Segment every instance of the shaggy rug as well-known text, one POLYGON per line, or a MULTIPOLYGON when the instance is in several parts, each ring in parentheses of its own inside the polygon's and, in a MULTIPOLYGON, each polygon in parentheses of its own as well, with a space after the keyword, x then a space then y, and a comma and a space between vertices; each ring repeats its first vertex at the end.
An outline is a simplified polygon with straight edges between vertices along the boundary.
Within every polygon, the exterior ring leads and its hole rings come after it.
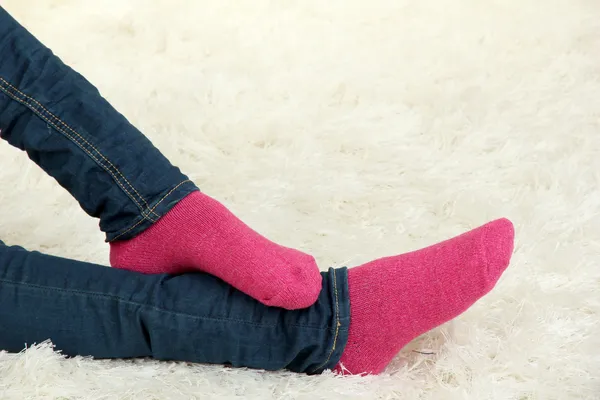
MULTIPOLYGON (((169 157, 211 195, 221 200, 253 227, 274 240, 313 253, 322 267, 356 265, 374 258, 420 248, 502 216, 512 218, 518 231, 514 260, 495 290, 458 319, 416 340, 396 358, 382 377, 311 376, 156 361, 96 361, 84 358, 64 359, 46 343, 34 345, 19 355, 0 353, 0 399, 520 399, 600 399, 600 3, 595 0, 398 0, 271 1, 267 0, 3 0, 1 4, 74 68, 83 73, 169 157)), ((106 264, 108 251, 95 221, 85 215, 70 196, 21 153, 0 142, 0 237, 8 243, 63 256, 106 264)))

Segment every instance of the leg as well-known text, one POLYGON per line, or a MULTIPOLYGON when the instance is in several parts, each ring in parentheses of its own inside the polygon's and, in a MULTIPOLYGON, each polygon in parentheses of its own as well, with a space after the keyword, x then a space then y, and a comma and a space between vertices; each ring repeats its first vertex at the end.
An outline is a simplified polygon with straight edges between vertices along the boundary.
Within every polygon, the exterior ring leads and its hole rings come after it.
POLYGON ((316 304, 304 310, 290 311, 265 306, 211 275, 200 273, 192 273, 176 276, 164 275, 148 275, 50 256, 16 247, 6 247, 0 241, 0 349, 18 353, 26 345, 50 339, 63 354, 111 358, 152 357, 158 359, 220 364, 274 370, 286 368, 298 372, 314 373, 333 368, 340 357, 346 340, 349 321, 346 269, 337 269, 323 274, 323 286, 316 304))
POLYGON ((91 355, 99 358, 152 357, 164 359, 219 363, 267 369, 287 368, 300 372, 318 372, 326 368, 346 369, 352 373, 380 373, 402 347, 419 335, 459 315, 492 289, 509 263, 513 247, 513 228, 509 221, 499 220, 455 238, 419 251, 373 261, 357 268, 333 270, 323 274, 323 287, 318 300, 312 307, 297 311, 287 311, 262 305, 209 275, 191 274, 178 276, 137 274, 28 252, 19 248, 0 247, 0 348, 17 351, 26 343, 51 339, 67 355, 91 355))
POLYGON ((67 66, 0 7, 0 134, 11 144, 27 152, 30 158, 72 194, 88 214, 100 219, 100 226, 111 243, 111 265, 147 273, 180 273, 196 269, 213 274, 265 304, 292 309, 306 307, 315 302, 321 287, 321 277, 313 257, 298 251, 277 245, 252 230, 218 202, 199 192, 196 187, 179 169, 175 167, 134 127, 105 100, 91 83, 67 66))

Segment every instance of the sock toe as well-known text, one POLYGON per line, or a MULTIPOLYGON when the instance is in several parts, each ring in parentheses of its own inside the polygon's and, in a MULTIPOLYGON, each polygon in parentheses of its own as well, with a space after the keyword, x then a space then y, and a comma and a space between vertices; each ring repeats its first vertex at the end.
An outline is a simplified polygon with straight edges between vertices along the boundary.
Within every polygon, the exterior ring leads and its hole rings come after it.
POLYGON ((262 301, 265 305, 282 308, 290 310, 302 309, 312 306, 317 300, 322 288, 322 275, 317 270, 316 274, 311 274, 300 279, 296 279, 292 282, 288 282, 284 290, 282 290, 270 299, 265 299, 262 301))
POLYGON ((515 235, 514 226, 510 220, 504 218, 492 222, 484 226, 485 234, 482 236, 484 249, 487 261, 487 269, 490 279, 494 284, 498 280, 509 264, 514 250, 514 239, 515 235))

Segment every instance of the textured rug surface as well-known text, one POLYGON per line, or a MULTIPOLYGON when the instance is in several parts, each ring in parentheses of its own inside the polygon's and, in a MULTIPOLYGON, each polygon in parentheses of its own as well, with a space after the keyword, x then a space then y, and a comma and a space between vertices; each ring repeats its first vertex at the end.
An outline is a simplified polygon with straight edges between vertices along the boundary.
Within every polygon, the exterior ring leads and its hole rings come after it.
MULTIPOLYGON (((5 399, 503 399, 600 399, 600 3, 595 0, 399 0, 270 1, 266 0, 2 0, 2 4, 64 60, 95 83, 104 95, 197 183, 267 237, 314 254, 322 268, 356 265, 374 258, 418 249, 504 215, 514 220, 518 232, 514 261, 494 291, 461 317, 415 341, 397 357, 382 377, 338 377, 328 373, 318 377, 175 363, 64 359, 44 343, 18 355, 0 354, 0 398, 5 399)), ((9 243, 62 256, 107 264, 108 250, 94 220, 85 215, 70 196, 21 153, 0 142, 0 238, 9 243)))

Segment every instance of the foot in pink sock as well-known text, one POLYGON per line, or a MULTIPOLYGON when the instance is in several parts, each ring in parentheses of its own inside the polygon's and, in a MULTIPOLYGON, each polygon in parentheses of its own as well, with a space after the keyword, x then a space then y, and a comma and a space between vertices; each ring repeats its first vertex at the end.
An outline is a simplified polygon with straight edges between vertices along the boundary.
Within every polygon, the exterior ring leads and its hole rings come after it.
POLYGON ((313 257, 302 252, 275 244, 251 229, 235 216, 224 206, 215 200, 199 192, 192 192, 150 228, 131 240, 111 243, 111 266, 146 273, 180 273, 192 270, 200 270, 216 276, 264 304, 289 309, 306 308, 315 302, 321 289, 321 275, 313 257))
MULTIPOLYGON (((351 317, 348 342, 340 361, 343 368, 354 374, 366 373, 375 374, 380 373, 402 348, 416 337, 454 318, 465 311, 476 301, 491 290, 509 263, 513 251, 514 229, 511 221, 500 219, 452 239, 422 250, 398 256, 380 259, 349 270, 348 279, 351 317)), ((337 371, 343 370, 338 364, 337 371)))

